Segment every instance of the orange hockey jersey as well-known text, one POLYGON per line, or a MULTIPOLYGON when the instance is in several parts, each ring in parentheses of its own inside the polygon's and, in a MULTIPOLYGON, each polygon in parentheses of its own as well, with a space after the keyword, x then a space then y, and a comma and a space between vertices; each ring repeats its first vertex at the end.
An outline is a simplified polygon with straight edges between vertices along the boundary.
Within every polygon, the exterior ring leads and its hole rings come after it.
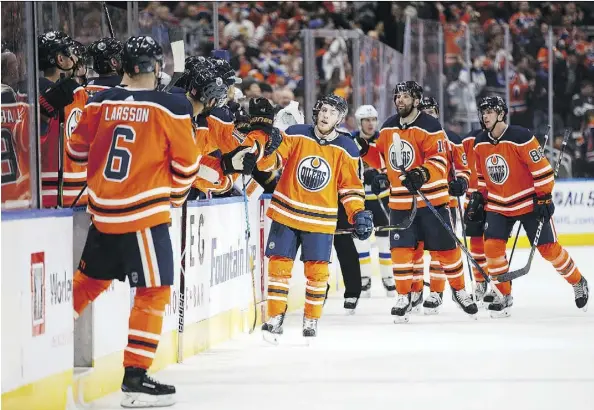
POLYGON ((308 232, 314 232, 331 234, 335 232, 336 227, 339 199, 344 206, 349 220, 352 224, 354 214, 364 209, 365 194, 362 182, 362 165, 356 145, 348 136, 341 134, 331 140, 322 140, 315 135, 313 125, 292 125, 283 132, 283 140, 276 152, 264 159, 262 168, 271 169, 272 165, 284 163, 284 169, 272 197, 267 214, 271 219, 289 227, 308 232))
POLYGON ((476 168, 478 179, 478 189, 483 195, 487 203, 486 210, 502 214, 506 216, 517 216, 533 212, 533 197, 551 193, 554 185, 554 172, 537 140, 528 129, 519 126, 509 125, 504 132, 497 144, 493 144, 487 132, 483 131, 476 138, 475 142, 476 168))
MULTIPOLYGON (((70 207, 80 192, 84 188, 86 181, 86 165, 76 162, 69 158, 65 151, 63 166, 63 207, 70 207)), ((80 119, 83 110, 88 100, 88 95, 86 90, 81 86, 74 91, 74 101, 64 109, 65 118, 64 133, 65 138, 64 149, 66 151, 66 143, 71 137, 80 119)), ((78 201, 77 205, 87 205, 87 195, 86 190, 78 201)))
MULTIPOLYGON (((448 160, 447 177, 448 181, 452 181, 456 177, 464 178, 469 185, 470 179, 470 171, 468 167, 468 164, 461 137, 459 135, 448 130, 446 133, 448 149, 448 160), (455 173, 451 171, 455 170, 455 173)), ((450 208, 456 208, 458 203, 457 197, 451 196, 449 203, 450 208)))
POLYGON ((116 87, 97 94, 91 99, 83 111, 80 121, 67 145, 67 154, 75 161, 88 163, 88 210, 92 215, 93 222, 99 231, 113 234, 133 232, 170 221, 170 205, 180 206, 184 201, 198 170, 198 153, 191 122, 192 106, 185 96, 168 94, 158 91, 116 87))
MULTIPOLYGON (((389 204, 391 209, 400 210, 409 210, 412 202, 412 194, 402 184, 400 179, 401 173, 397 168, 396 157, 393 141, 394 134, 399 134, 401 142, 402 163, 407 171, 420 166, 424 166, 429 170, 430 180, 420 189, 435 207, 449 202, 447 172, 448 174, 447 143, 445 134, 438 120, 420 111, 413 121, 405 126, 400 125, 400 118, 397 114, 389 118, 382 126, 379 137, 375 146, 370 145, 369 150, 362 159, 374 168, 380 168, 383 160, 387 167, 387 172, 391 187, 389 204)), ((427 206, 421 197, 417 196, 418 208, 427 206)))
POLYGON ((29 207, 31 199, 29 144, 30 140, 29 127, 29 105, 25 103, 1 104, 1 160, 2 164, 1 189, 3 207, 29 207))
POLYGON ((463 146, 470 173, 469 187, 467 193, 467 197, 469 200, 471 194, 478 189, 478 179, 476 171, 476 160, 474 147, 475 143, 475 138, 484 131, 481 129, 473 130, 463 138, 463 146))

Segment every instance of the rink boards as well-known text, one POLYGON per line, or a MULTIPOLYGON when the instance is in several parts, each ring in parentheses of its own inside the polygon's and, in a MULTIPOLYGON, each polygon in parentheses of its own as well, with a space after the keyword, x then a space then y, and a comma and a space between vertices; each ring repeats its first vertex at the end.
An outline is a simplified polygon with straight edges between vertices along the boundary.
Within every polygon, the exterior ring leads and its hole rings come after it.
MULTIPOLYGON (((127 342, 128 316, 132 295, 127 283, 117 282, 96 300, 89 312, 89 327, 81 340, 80 331, 73 336, 72 276, 83 248, 89 218, 83 211, 59 210, 2 212, 2 407, 6 409, 74 409, 76 404, 86 403, 119 389, 121 380, 123 349, 127 342), (89 352, 92 369, 79 375, 74 369, 74 357, 83 345, 89 352)), ((255 308, 261 319, 267 274, 263 252, 270 221, 264 216, 269 199, 250 200, 249 215, 251 235, 246 252, 245 235, 246 221, 243 201, 240 197, 189 203, 186 227, 187 249, 185 256, 185 303, 183 336, 179 332, 179 287, 181 271, 181 209, 172 209, 171 237, 176 257, 176 275, 170 304, 166 310, 163 333, 152 372, 178 361, 181 340, 181 358, 187 358, 234 336, 249 331, 255 308), (253 305, 252 280, 246 256, 253 256, 256 281, 257 306, 253 305)), ((555 194, 556 209, 555 218, 557 232, 564 245, 594 245, 594 181, 571 181, 557 183, 555 194)), ((300 309, 304 303, 302 264, 296 260, 290 295, 290 310, 300 309)), ((336 274, 336 262, 331 267, 333 290, 341 283, 336 274)), ((526 239, 519 239, 520 246, 528 246, 526 239)))

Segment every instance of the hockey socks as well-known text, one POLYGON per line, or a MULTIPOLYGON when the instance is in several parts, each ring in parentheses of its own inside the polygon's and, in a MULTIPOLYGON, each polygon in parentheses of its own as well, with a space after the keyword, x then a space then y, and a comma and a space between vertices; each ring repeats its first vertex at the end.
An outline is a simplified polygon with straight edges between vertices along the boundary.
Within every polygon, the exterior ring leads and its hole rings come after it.
POLYGON ((537 248, 542 257, 551 263, 557 271, 566 281, 572 285, 577 284, 581 279, 582 275, 567 251, 557 242, 543 245, 539 245, 537 248))
MULTIPOLYGON (((488 274, 488 270, 487 261, 485 254, 484 247, 484 241, 482 236, 480 237, 470 237, 470 251, 472 256, 486 273, 488 274)), ((476 282, 482 282, 485 280, 474 265, 472 267, 472 271, 476 282)))
POLYGON ((326 293, 329 274, 328 262, 322 261, 305 261, 304 264, 305 275, 307 279, 306 288, 306 293, 304 313, 304 317, 310 319, 319 319, 321 316, 326 293))
POLYGON ((136 288, 136 294, 134 298, 134 304, 130 314, 128 344, 124 350, 124 361, 123 363, 125 368, 132 367, 144 369, 148 369, 152 363, 156 353, 162 330, 165 307, 170 301, 171 286, 161 286, 161 287, 141 288, 136 288))
MULTIPOLYGON (((287 258, 276 256, 271 256, 269 260, 268 271, 268 292, 267 309, 269 318, 285 313, 287 306, 289 287, 289 283, 294 260, 287 258)), ((324 285, 324 292, 326 289, 326 285, 324 285)))

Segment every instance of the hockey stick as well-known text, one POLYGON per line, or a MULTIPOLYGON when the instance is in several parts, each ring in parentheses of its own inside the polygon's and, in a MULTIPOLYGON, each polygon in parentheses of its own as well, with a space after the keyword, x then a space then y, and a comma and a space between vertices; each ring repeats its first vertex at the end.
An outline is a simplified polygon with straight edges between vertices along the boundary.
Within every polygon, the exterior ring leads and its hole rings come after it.
POLYGON ((163 92, 169 92, 181 77, 183 76, 185 68, 185 48, 184 39, 185 37, 184 30, 180 28, 173 28, 169 30, 169 40, 171 44, 172 51, 174 62, 174 72, 169 83, 164 87, 163 92))
POLYGON ((514 253, 518 239, 520 231, 522 226, 520 222, 519 224, 516 233, 513 246, 512 249, 508 264, 511 266, 511 265, 513 258, 514 253))
MULTIPOLYGON (((534 255, 537 248, 541 233, 545 222, 545 217, 539 218, 539 222, 535 236, 533 241, 528 260, 525 266, 519 269, 502 274, 497 277, 500 282, 507 282, 528 274, 529 272, 534 255)), ((563 155, 571 133, 571 131, 568 127, 565 131, 564 137, 559 155, 554 170, 553 177, 556 177, 558 173, 563 155)), ((545 145, 548 138, 548 134, 545 138, 545 145)))
MULTIPOLYGON (((452 238, 483 277, 488 284, 492 282, 489 276, 484 271, 480 265, 472 256, 467 248, 462 243, 452 229, 442 217, 422 191, 420 189, 415 192, 422 198, 426 205, 431 211, 451 238, 452 238)), ((396 156, 398 162, 401 158, 400 151, 400 137, 397 133, 393 133, 393 143, 396 148, 396 156)), ((503 298, 501 291, 495 286, 491 286, 498 296, 498 297, 503 298)), ((404 176, 407 172, 402 164, 398 164, 398 168, 404 176)))
POLYGON ((183 363, 183 338, 184 330, 185 300, 185 263, 187 235, 186 231, 187 221, 187 204, 188 200, 186 199, 182 206, 181 225, 181 244, 180 242, 182 253, 181 252, 180 271, 180 282, 178 304, 179 302, 178 310, 179 314, 178 329, 178 348, 177 363, 183 363))
POLYGON ((246 190, 247 186, 245 177, 242 173, 243 195, 244 208, 246 219, 245 244, 246 258, 247 267, 250 269, 252 281, 252 291, 254 307, 254 316, 252 326, 249 332, 251 335, 254 331, 256 326, 257 320, 257 300, 256 291, 255 270, 255 266, 253 258, 249 250, 249 241, 251 233, 250 227, 249 214, 248 198, 246 190))
POLYGON ((106 2, 102 2, 103 7, 106 18, 107 23, 108 25, 108 29, 111 37, 114 38, 115 38, 115 36, 111 20, 110 16, 106 2))
MULTIPOLYGON (((457 208, 460 222, 462 230, 462 234, 464 245, 468 250, 468 244, 466 234, 464 221, 464 217, 461 204, 461 199, 463 196, 457 198, 457 208)), ((467 263, 471 282, 472 296, 473 302, 477 303, 476 302, 476 282, 472 270, 470 261, 467 256, 467 263)), ((457 179, 456 178, 456 171, 453 151, 450 146, 450 151, 451 171, 453 180, 457 179)))

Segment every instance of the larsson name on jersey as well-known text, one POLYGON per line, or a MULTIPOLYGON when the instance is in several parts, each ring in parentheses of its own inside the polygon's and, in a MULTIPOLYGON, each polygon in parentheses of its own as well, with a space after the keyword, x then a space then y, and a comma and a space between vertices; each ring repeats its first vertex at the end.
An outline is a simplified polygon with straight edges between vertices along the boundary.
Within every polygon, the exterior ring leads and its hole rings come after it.
POLYGON ((301 186, 308 191, 315 192, 322 190, 327 186, 331 178, 331 170, 327 161, 319 156, 308 156, 301 160, 297 169, 297 179, 301 186))
POLYGON ((149 122, 149 108, 141 107, 133 107, 123 106, 113 107, 107 106, 105 111, 104 120, 107 121, 127 121, 145 123, 149 122))
POLYGON ((398 161, 397 155, 398 153, 394 144, 395 143, 391 143, 389 153, 391 169, 398 170, 398 163, 400 162, 406 170, 413 164, 415 157, 415 152, 413 148, 409 142, 402 139, 400 140, 401 148, 400 146, 401 157, 400 161, 398 161))
POLYGON ((509 176, 509 167, 504 157, 498 154, 493 154, 488 156, 486 160, 486 167, 487 173, 490 179, 494 184, 501 185, 505 183, 509 176))

